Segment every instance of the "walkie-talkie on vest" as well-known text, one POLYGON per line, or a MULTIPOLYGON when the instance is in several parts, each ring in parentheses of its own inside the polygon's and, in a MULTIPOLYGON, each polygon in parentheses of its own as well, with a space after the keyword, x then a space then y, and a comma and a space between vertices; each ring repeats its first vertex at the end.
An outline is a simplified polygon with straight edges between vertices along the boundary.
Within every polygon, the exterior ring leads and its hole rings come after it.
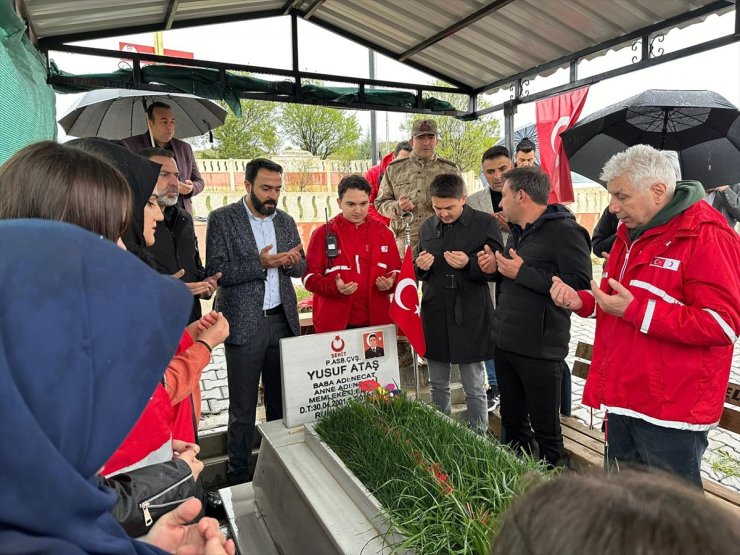
POLYGON ((330 260, 338 256, 338 245, 337 236, 331 233, 331 229, 329 223, 328 214, 328 210, 329 209, 325 208, 325 216, 327 229, 326 234, 326 250, 327 258, 330 260))

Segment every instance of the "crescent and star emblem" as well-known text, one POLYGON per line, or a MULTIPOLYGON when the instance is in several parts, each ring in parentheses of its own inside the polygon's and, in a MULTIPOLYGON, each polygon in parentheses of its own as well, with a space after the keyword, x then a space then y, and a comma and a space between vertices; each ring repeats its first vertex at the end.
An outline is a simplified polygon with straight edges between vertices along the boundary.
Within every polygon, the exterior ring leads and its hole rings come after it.
POLYGON ((331 343, 331 347, 334 352, 340 352, 344 350, 345 344, 344 340, 339 336, 335 336, 334 340, 331 343))
MULTIPOLYGON (((570 123, 570 116, 563 116, 558 120, 553 128, 550 139, 551 143, 552 151, 557 153, 555 146, 555 142, 559 135, 559 130, 561 127, 566 129, 570 123)), ((560 157, 558 155, 555 160, 555 167, 559 166, 560 157)))
MULTIPOLYGON (((395 291, 394 296, 394 302, 402 309, 407 311, 411 311, 412 309, 404 305, 401 299, 403 291, 406 287, 412 287, 416 291, 417 286, 415 281, 411 278, 403 278, 398 284, 395 291)), ((418 304, 413 308, 417 309, 414 311, 418 313, 418 304)))

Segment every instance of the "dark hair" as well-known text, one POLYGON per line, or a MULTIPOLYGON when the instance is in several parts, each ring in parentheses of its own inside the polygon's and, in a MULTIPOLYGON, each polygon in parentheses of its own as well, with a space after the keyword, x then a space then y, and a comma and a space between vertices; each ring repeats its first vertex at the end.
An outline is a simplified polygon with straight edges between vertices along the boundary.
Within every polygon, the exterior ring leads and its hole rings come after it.
POLYGON ((126 233, 132 219, 132 192, 123 175, 113 166, 98 155, 51 141, 43 141, 25 147, 12 156, 0 169, 0 219, 36 218, 69 222, 114 241, 126 233))
POLYGON ((253 184, 256 177, 260 169, 265 169, 283 174, 283 170, 282 166, 268 159, 262 158, 255 158, 248 162, 245 169, 245 180, 253 184))
POLYGON ((154 110, 158 108, 166 109, 171 111, 171 106, 165 102, 155 101, 150 104, 147 108, 146 113, 147 111, 147 116, 150 121, 154 121, 154 110))
POLYGON ((75 139, 67 144, 76 148, 98 155, 114 166, 123 174, 132 193, 132 211, 131 224, 122 237, 123 242, 129 251, 140 258, 150 266, 155 267, 152 256, 147 250, 143 232, 144 209, 150 198, 156 185, 161 168, 161 165, 132 152, 121 142, 98 138, 89 137, 87 138, 75 139))
POLYGON ((148 147, 138 152, 139 155, 145 158, 150 159, 153 157, 163 157, 168 158, 175 159, 175 155, 171 150, 155 147, 148 147))
POLYGON ((485 151, 482 156, 481 163, 482 163, 486 160, 493 159, 504 155, 507 159, 510 158, 510 154, 508 150, 505 146, 501 145, 497 145, 490 148, 485 151))
POLYGON ((403 151, 412 152, 413 148, 409 141, 401 141, 395 146, 394 151, 394 158, 398 157, 399 153, 403 150, 403 151))
POLYGON ((370 195, 371 191, 371 187, 366 178, 358 174, 352 174, 343 177, 340 181, 338 187, 338 196, 341 200, 348 189, 354 189, 362 191, 370 195))
POLYGON ((367 339, 369 340, 369 339, 373 338, 377 339, 377 337, 375 333, 372 333, 368 335, 367 339))
POLYGON ((538 167, 521 167, 510 170, 502 175, 503 179, 510 182, 510 188, 513 193, 524 190, 535 203, 541 205, 547 205, 550 193, 550 181, 548 176, 538 167))
POLYGON ((638 553, 669 553, 673 555, 719 555, 736 551, 740 541, 740 528, 731 513, 705 498, 699 491, 663 472, 624 470, 618 473, 562 474, 538 487, 516 500, 505 515, 492 549, 493 555, 548 555, 558 553, 577 555, 620 555, 638 553))
POLYGON ((461 176, 457 174, 447 173, 443 173, 434 177, 429 187, 429 194, 431 197, 460 199, 466 194, 465 184, 461 176))
POLYGON ((526 152, 530 152, 536 149, 534 142, 527 138, 523 138, 517 145, 514 152, 520 152, 518 151, 526 152))

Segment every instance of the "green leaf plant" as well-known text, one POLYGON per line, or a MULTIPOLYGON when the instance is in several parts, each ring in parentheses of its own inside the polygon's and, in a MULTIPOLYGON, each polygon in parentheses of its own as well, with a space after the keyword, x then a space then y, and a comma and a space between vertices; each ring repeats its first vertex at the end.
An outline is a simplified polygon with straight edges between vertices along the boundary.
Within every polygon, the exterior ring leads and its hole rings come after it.
POLYGON ((393 546, 395 552, 411 550, 418 554, 488 554, 498 525, 513 499, 544 479, 548 473, 543 463, 522 455, 517 455, 493 439, 480 436, 465 426, 446 417, 432 407, 408 398, 392 385, 382 387, 377 382, 369 381, 359 384, 366 394, 330 411, 318 423, 316 431, 384 507, 389 522, 406 540, 393 546))

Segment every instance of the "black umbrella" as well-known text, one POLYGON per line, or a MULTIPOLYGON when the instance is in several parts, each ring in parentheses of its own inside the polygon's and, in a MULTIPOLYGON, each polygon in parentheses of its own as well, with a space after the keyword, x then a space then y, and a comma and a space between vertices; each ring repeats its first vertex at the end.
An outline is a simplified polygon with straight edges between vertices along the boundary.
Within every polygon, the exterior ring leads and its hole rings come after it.
MULTIPOLYGON (((514 149, 522 140, 527 139, 534 143, 535 149, 535 162, 538 166, 540 164, 538 135, 537 134, 536 124, 528 123, 514 131, 513 138, 514 149)), ((496 144, 496 146, 505 146, 505 138, 501 138, 496 144)))
POLYGON ((677 153, 683 178, 701 181, 705 188, 740 182, 740 113, 736 107, 720 95, 710 91, 663 90, 649 90, 594 113, 560 135, 572 170, 598 181, 604 164, 615 154, 637 144, 646 144, 662 150, 671 150, 677 153))

